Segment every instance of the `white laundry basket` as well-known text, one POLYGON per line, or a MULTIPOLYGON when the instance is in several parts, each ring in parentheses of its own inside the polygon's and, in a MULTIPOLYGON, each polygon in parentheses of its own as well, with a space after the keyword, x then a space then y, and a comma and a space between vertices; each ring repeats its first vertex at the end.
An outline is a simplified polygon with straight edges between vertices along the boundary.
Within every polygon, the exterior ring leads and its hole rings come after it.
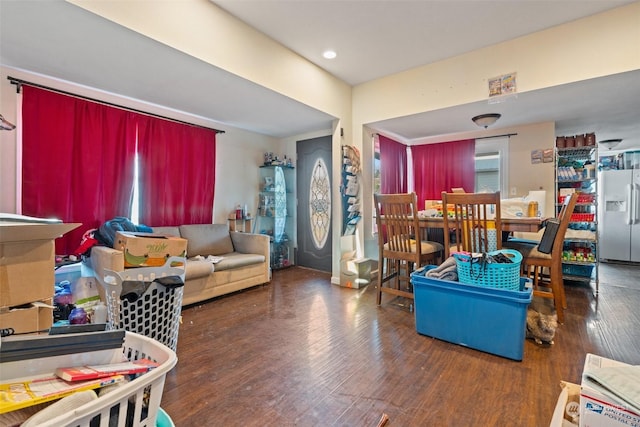
POLYGON ((132 268, 119 272, 104 270, 104 280, 100 281, 105 290, 108 313, 108 324, 111 329, 123 329, 155 339, 175 351, 177 347, 182 302, 184 286, 164 286, 154 280, 174 276, 179 276, 184 284, 186 259, 181 257, 169 257, 163 267, 154 267, 132 268), (134 301, 120 299, 125 281, 136 281, 148 284, 146 290, 134 301))
MULTIPOLYGON (((121 350, 125 358, 131 361, 146 358, 154 360, 159 366, 127 383, 122 384, 112 391, 75 409, 50 419, 38 427, 44 427, 109 426, 156 427, 166 375, 177 364, 177 357, 174 351, 153 339, 130 332, 126 332, 121 350)), ((2 366, 18 378, 27 374, 31 375, 52 372, 53 367, 72 366, 78 363, 76 357, 81 357, 84 364, 105 364, 112 358, 119 360, 120 349, 90 353, 62 355, 36 359, 8 362, 2 366)))

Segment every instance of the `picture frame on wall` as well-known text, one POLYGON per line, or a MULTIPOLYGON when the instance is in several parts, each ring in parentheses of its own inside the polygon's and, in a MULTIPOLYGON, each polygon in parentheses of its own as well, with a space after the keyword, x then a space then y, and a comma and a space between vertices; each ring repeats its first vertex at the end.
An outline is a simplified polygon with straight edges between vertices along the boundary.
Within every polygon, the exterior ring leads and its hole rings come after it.
POLYGON ((543 155, 543 154, 542 150, 532 150, 531 153, 531 163, 534 164, 542 163, 543 155))

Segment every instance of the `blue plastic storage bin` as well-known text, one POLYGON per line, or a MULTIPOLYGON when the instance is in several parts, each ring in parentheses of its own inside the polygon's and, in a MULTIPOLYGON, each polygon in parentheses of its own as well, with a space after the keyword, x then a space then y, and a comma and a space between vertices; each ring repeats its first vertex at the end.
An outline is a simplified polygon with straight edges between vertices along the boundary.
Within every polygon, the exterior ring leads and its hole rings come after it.
POLYGON ((520 290, 507 290, 443 280, 426 277, 425 273, 436 266, 428 266, 411 274, 411 279, 414 289, 415 317, 416 329, 418 333, 485 352, 520 361, 523 357, 526 328, 526 317, 527 309, 532 297, 532 288, 529 279, 520 278, 520 290))
POLYGON ((584 277, 591 277, 593 272, 594 266, 592 265, 568 264, 562 264, 562 270, 563 274, 584 277))

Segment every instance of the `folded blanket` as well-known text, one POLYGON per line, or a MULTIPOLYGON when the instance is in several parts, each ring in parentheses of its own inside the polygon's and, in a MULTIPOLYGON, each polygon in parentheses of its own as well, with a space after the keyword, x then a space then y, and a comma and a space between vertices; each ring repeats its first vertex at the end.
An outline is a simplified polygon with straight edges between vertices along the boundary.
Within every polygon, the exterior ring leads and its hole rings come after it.
POLYGON ((426 272, 426 276, 443 280, 458 281, 457 267, 455 259, 453 256, 451 256, 446 260, 439 266, 426 272))
POLYGON ((452 270, 454 271, 449 271, 445 273, 442 274, 439 278, 440 280, 453 281, 458 281, 458 276, 457 269, 452 270))

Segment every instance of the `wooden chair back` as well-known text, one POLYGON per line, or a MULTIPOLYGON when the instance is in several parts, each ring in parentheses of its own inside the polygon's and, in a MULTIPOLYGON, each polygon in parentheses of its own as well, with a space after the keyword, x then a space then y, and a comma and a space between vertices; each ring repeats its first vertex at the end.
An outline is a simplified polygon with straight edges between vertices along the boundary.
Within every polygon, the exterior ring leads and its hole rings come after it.
MULTIPOLYGON (((437 259, 442 250, 441 246, 432 242, 423 242, 420 238, 420 234, 417 203, 417 197, 415 193, 407 194, 374 194, 378 230, 379 254, 377 304, 381 305, 383 292, 398 297, 408 298, 413 301, 413 290, 410 278, 412 271, 437 259)), ((413 306, 412 301, 409 305, 411 310, 413 306)))
POLYGON ((574 193, 566 197, 562 207, 557 217, 559 224, 551 252, 548 255, 537 250, 538 246, 524 251, 526 254, 524 258, 522 266, 523 274, 533 279, 533 295, 545 298, 553 299, 557 314, 558 322, 564 323, 564 309, 567 308, 562 269, 562 255, 565 235, 578 198, 578 193, 574 193), (545 270, 548 269, 548 277, 545 277, 545 270))
POLYGON ((565 197, 563 204, 557 218, 559 222, 558 232, 554 241, 551 253, 552 258, 557 258, 560 263, 561 263, 564 239, 567 230, 578 198, 578 193, 574 193, 569 196, 565 197))
POLYGON ((417 203, 417 197, 415 193, 405 194, 374 194, 378 232, 378 239, 380 255, 380 260, 387 258, 399 259, 419 263, 421 258, 421 245, 416 245, 416 235, 419 240, 419 225, 417 203))
POLYGON ((500 192, 490 193, 452 193, 442 192, 445 258, 449 256, 451 251, 485 252, 502 248, 502 229, 500 205, 500 192), (455 236, 455 242, 451 243, 451 235, 455 236))

